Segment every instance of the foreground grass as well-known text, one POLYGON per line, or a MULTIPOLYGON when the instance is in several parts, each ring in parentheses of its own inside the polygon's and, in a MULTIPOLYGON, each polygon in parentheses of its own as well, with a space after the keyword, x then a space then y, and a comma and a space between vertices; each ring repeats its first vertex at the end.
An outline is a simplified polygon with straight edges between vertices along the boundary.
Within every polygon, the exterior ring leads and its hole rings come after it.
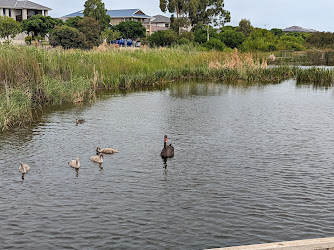
POLYGON ((163 84, 167 81, 185 78, 208 79, 220 81, 237 80, 273 82, 282 80, 291 77, 296 77, 301 81, 306 80, 314 82, 322 81, 331 82, 333 78, 333 72, 328 70, 314 72, 314 70, 304 71, 297 68, 285 67, 267 68, 263 57, 252 54, 241 54, 237 52, 224 53, 212 51, 208 52, 199 51, 194 48, 188 47, 165 49, 130 50, 108 49, 104 47, 98 50, 89 51, 73 50, 68 51, 60 50, 45 50, 32 47, 0 46, 0 82, 8 86, 7 91, 0 88, 0 129, 5 130, 11 127, 22 124, 32 119, 32 109, 44 105, 60 104, 67 102, 74 103, 81 102, 92 97, 97 89, 106 88, 125 88, 145 86, 153 86, 157 84, 163 84))

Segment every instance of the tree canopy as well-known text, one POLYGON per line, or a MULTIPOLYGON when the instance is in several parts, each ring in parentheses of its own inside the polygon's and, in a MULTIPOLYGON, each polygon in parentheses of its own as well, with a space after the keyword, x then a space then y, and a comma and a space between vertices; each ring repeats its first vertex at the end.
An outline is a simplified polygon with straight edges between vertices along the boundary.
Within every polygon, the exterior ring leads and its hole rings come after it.
POLYGON ((20 23, 16 21, 12 18, 4 16, 1 16, 0 19, 0 38, 5 39, 13 38, 18 34, 21 32, 21 27, 20 23))
POLYGON ((34 37, 39 35, 42 37, 44 37, 53 30, 55 26, 59 26, 63 25, 63 21, 57 18, 53 18, 49 16, 38 15, 34 15, 28 19, 22 21, 21 23, 23 31, 27 32, 28 33, 32 32, 34 37))
POLYGON ((120 22, 116 27, 115 25, 115 29, 121 32, 121 36, 125 39, 129 38, 130 39, 135 40, 133 39, 141 38, 146 36, 146 29, 142 24, 141 22, 135 21, 123 21, 125 22, 120 22))
POLYGON ((105 13, 107 13, 107 9, 105 9, 105 4, 100 0, 87 0, 84 5, 85 8, 83 13, 85 17, 93 17, 100 23, 101 27, 101 31, 102 31, 107 28, 110 24, 111 17, 110 16, 105 13))

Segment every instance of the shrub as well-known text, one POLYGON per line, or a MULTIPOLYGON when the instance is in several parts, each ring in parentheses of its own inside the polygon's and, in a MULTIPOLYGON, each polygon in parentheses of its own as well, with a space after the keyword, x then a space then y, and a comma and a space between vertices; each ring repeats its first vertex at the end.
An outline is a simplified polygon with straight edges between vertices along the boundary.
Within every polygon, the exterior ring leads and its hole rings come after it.
POLYGON ((52 31, 50 39, 50 45, 55 46, 61 46, 65 49, 75 48, 79 48, 82 49, 87 48, 86 38, 83 33, 74 28, 73 28, 66 26, 60 26, 62 27, 57 27, 52 31))
POLYGON ((178 36, 176 32, 172 30, 169 30, 165 31, 159 31, 155 33, 148 37, 148 41, 150 42, 151 46, 167 46, 171 45, 177 41, 178 40, 178 36))
POLYGON ((278 47, 283 50, 287 50, 300 51, 305 50, 304 43, 305 43, 303 38, 299 36, 300 37, 292 36, 282 36, 279 40, 278 47))
POLYGON ((238 47, 244 42, 246 38, 243 33, 239 32, 236 31, 231 29, 227 29, 219 34, 219 37, 222 42, 227 46, 231 48, 236 48, 238 47))
POLYGON ((178 42, 179 45, 186 45, 191 43, 192 42, 188 39, 186 38, 181 38, 178 42))
MULTIPOLYGON (((201 44, 207 42, 207 27, 203 25, 198 25, 193 28, 194 36, 194 41, 195 41, 201 44)), ((209 31, 209 37, 212 38, 219 38, 217 31, 210 26, 209 31)))
POLYGON ((125 39, 130 39, 134 40, 140 38, 142 38, 146 36, 146 29, 142 24, 141 22, 135 21, 123 21, 125 22, 121 22, 114 28, 117 30, 120 32, 121 32, 121 36, 125 39))
POLYGON ((215 38, 211 38, 210 40, 203 44, 202 45, 202 46, 207 48, 210 49, 214 49, 219 51, 223 51, 225 47, 225 44, 220 41, 220 40, 215 38))
POLYGON ((183 31, 180 36, 180 39, 184 38, 190 41, 194 41, 194 33, 191 31, 183 31))
POLYGON ((92 17, 84 17, 84 18, 78 21, 78 25, 79 29, 78 30, 83 33, 86 38, 86 47, 87 49, 91 49, 95 46, 99 46, 102 42, 101 35, 101 26, 99 22, 97 21, 92 17))
POLYGON ((241 47, 243 51, 262 51, 266 52, 273 51, 278 49, 277 45, 278 39, 276 36, 269 31, 265 29, 255 28, 254 30, 249 36, 243 43, 241 47))
POLYGON ((6 39, 13 38, 18 34, 21 32, 21 27, 20 23, 9 17, 3 16, 1 16, 0 19, 0 38, 6 39))
POLYGON ((32 36, 28 36, 24 38, 26 39, 25 40, 26 44, 30 45, 32 42, 32 36))

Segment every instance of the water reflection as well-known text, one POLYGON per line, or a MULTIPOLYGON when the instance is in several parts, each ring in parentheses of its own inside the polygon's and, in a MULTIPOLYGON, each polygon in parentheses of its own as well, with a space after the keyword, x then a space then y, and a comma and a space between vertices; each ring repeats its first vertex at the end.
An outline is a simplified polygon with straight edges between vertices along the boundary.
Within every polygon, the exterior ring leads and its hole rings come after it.
POLYGON ((91 247, 104 249, 107 244, 116 249, 200 249, 287 240, 326 237, 333 229, 331 222, 334 184, 327 179, 333 173, 334 156, 332 152, 334 145, 334 132, 332 128, 334 113, 334 99, 331 91, 296 87, 295 81, 286 81, 281 84, 256 85, 245 85, 217 83, 177 83, 155 90, 104 92, 97 95, 97 103, 90 103, 79 106, 69 105, 45 110, 38 123, 2 134, 0 138, 0 201, 0 239, 2 248, 46 249, 51 248, 63 249, 69 246, 76 249, 91 247), (89 158, 96 153, 96 145, 114 145, 122 153, 104 157, 106 167, 92 163, 89 158), (171 138, 173 145, 177 145, 177 157, 167 161, 160 159, 161 137, 167 133, 171 138), (22 159, 35 167, 25 181, 15 182, 20 177, 15 164, 22 159), (83 169, 75 172, 66 164, 75 155, 79 156, 83 169), (24 221, 17 215, 21 203, 28 207, 24 221), (87 119, 83 126, 75 126, 75 118, 87 119), (17 241, 17 234, 22 231, 30 233, 21 236, 22 241, 17 241), (78 237, 66 237, 75 231, 78 237))

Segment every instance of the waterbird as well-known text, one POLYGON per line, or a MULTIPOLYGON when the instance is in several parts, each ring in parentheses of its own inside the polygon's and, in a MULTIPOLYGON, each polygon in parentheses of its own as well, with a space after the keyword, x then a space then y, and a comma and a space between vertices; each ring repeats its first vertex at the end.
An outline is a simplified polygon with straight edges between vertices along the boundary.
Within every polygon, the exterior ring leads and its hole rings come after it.
POLYGON ((110 148, 105 148, 101 149, 100 147, 97 147, 97 151, 96 149, 97 153, 111 154, 118 153, 118 150, 110 148))
POLYGON ((85 121, 85 119, 76 119, 76 125, 81 124, 83 124, 85 121))
POLYGON ((163 159, 170 158, 174 157, 174 148, 171 144, 167 146, 167 139, 168 141, 167 135, 165 135, 164 140, 164 148, 162 150, 160 155, 163 159))
POLYGON ((78 169, 80 168, 80 164, 79 159, 77 156, 76 160, 72 160, 68 162, 69 166, 73 168, 78 169))
POLYGON ((24 175, 30 170, 30 166, 22 162, 21 163, 19 169, 19 171, 22 175, 22 180, 24 180, 24 175))
POLYGON ((97 156, 92 156, 91 155, 90 160, 96 163, 102 164, 103 162, 103 154, 101 153, 97 156))

